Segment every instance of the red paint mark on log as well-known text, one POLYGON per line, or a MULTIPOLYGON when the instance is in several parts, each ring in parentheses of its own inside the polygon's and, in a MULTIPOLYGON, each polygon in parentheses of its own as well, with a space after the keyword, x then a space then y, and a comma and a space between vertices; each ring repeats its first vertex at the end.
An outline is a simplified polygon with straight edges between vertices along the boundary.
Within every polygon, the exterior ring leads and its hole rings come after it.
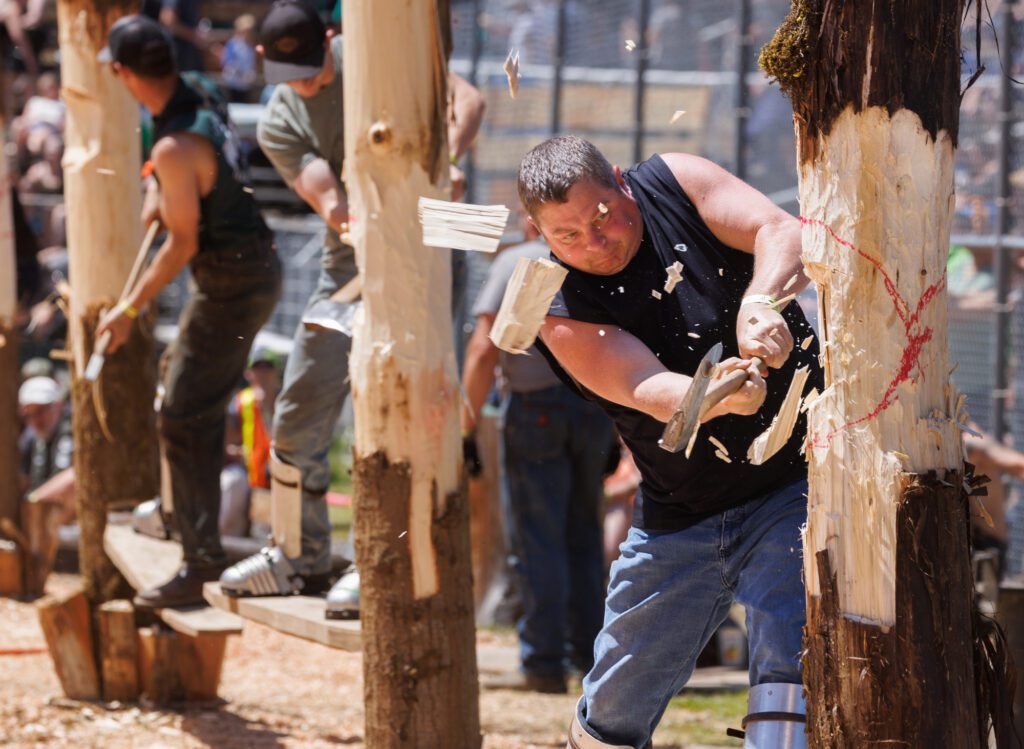
POLYGON ((924 371, 919 367, 924 345, 931 341, 934 330, 930 327, 922 327, 920 319, 922 312, 945 286, 946 276, 945 271, 939 280, 925 289, 912 312, 907 301, 899 292, 894 281, 884 268, 880 260, 855 247, 852 243, 839 237, 833 229, 822 221, 801 216, 800 223, 821 227, 840 245, 854 252, 872 264, 882 276, 886 291, 892 301, 896 313, 903 324, 908 343, 901 357, 900 365, 879 402, 868 414, 848 422, 826 434, 823 438, 812 434, 809 439, 814 447, 827 448, 838 434, 848 429, 877 417, 898 399, 896 392, 897 387, 908 380, 915 382, 918 378, 912 375, 916 371, 924 378, 924 371))

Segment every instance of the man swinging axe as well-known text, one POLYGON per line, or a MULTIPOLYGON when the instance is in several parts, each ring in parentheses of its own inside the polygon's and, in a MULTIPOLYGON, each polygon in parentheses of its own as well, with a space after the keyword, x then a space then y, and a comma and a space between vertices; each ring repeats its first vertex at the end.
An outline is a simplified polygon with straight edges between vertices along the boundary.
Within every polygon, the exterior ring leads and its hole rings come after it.
POLYGON ((548 140, 528 152, 519 169, 518 188, 523 206, 568 274, 541 329, 542 351, 584 395, 600 404, 616 423, 642 474, 633 525, 611 570, 603 627, 595 643, 594 666, 583 680, 583 694, 572 720, 568 745, 573 749, 646 747, 669 701, 690 678, 700 652, 736 600, 747 609, 751 685, 746 746, 803 747, 800 656, 805 615, 800 529, 806 518, 806 467, 800 451, 806 427, 802 419, 779 451, 759 466, 747 461, 747 449, 779 410, 798 366, 811 369, 806 387, 822 387, 816 345, 794 347, 793 340, 805 341, 813 333, 797 304, 774 310, 778 299, 804 288, 799 222, 755 190, 705 159, 678 153, 656 155, 625 172, 613 167, 591 143, 570 135, 548 140), (725 354, 709 387, 738 369, 747 373, 740 388, 705 412, 689 454, 662 449, 664 429, 688 394, 705 353, 720 342, 725 354), (784 738, 758 744, 757 734, 784 738))
POLYGON ((170 607, 203 603, 202 584, 217 579, 227 564, 218 529, 226 407, 246 365, 253 338, 272 313, 280 293, 281 271, 271 235, 252 197, 240 145, 227 120, 226 104, 212 83, 196 73, 177 73, 172 40, 165 28, 144 16, 127 16, 114 23, 101 58, 109 61, 130 94, 153 114, 155 132, 152 159, 155 179, 146 198, 143 221, 147 225, 158 217, 167 230, 167 239, 128 296, 101 320, 96 337, 110 334, 109 354, 121 346, 130 334, 133 317, 188 265, 196 287, 179 320, 179 334, 165 356, 163 383, 166 390, 159 417, 160 436, 168 469, 175 519, 184 551, 182 568, 168 583, 135 596, 137 606, 170 607))

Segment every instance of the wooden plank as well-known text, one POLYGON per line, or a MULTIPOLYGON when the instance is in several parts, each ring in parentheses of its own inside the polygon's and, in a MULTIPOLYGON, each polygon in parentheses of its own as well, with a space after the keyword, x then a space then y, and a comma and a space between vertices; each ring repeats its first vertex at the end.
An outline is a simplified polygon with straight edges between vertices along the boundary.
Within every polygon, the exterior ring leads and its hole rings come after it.
POLYGON ((183 696, 183 688, 180 672, 177 666, 177 635, 158 623, 152 627, 138 629, 139 679, 143 695, 149 700, 158 705, 166 704, 183 696))
POLYGON ((554 296, 560 288, 567 274, 566 269, 546 259, 520 258, 509 281, 500 307, 490 333, 490 339, 499 349, 516 354, 523 354, 534 342, 546 316, 554 296))
POLYGON ((204 587, 204 596, 209 603, 216 608, 236 614, 244 619, 263 624, 283 633, 309 640, 334 648, 356 652, 361 651, 361 629, 358 621, 329 620, 325 618, 325 602, 323 598, 308 596, 260 597, 243 597, 239 598, 228 596, 221 591, 219 583, 207 583, 204 587))
POLYGON ((73 699, 94 700, 100 698, 100 685, 92 645, 92 631, 89 608, 82 587, 77 587, 64 594, 47 596, 36 603, 40 626, 43 631, 56 672, 66 696, 73 699))
MULTIPOLYGON (((113 563, 135 590, 143 590, 163 584, 176 574, 181 564, 182 556, 181 547, 177 542, 152 538, 135 532, 128 525, 107 525, 104 537, 104 548, 113 563)), ((157 614, 166 624, 176 631, 193 637, 203 634, 236 634, 242 631, 242 618, 204 606, 178 609, 158 609, 157 614)))
POLYGON ((241 633, 243 622, 242 618, 231 613, 207 606, 196 606, 191 608, 172 609, 168 608, 159 610, 159 616, 167 625, 180 634, 195 637, 206 635, 224 635, 241 633))
POLYGON ((131 602, 124 600, 113 600, 100 605, 98 615, 100 634, 100 656, 103 679, 102 692, 104 701, 134 702, 139 696, 139 687, 137 663, 138 659, 138 648, 134 612, 131 602))

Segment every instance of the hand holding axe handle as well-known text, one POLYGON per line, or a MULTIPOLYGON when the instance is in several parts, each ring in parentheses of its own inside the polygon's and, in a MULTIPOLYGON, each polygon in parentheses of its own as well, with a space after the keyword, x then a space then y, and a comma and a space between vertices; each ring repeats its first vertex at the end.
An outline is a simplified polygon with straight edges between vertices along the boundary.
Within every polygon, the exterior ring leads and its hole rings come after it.
MULTIPOLYGON (((717 343, 705 356, 695 373, 689 389, 676 411, 666 425, 658 445, 667 451, 675 453, 680 451, 688 445, 701 420, 707 412, 727 397, 739 390, 748 378, 748 369, 737 369, 725 375, 717 382, 711 384, 715 369, 722 356, 722 343, 717 343)), ((764 366, 760 358, 752 356, 751 361, 753 366, 759 369, 764 366)))
MULTIPOLYGON (((140 276, 150 249, 157 235, 160 225, 159 220, 154 220, 149 225, 146 233, 118 301, 119 303, 127 299, 140 276)), ((112 336, 108 330, 96 340, 92 354, 82 376, 88 381, 93 382, 98 378, 104 362, 106 350, 112 336)))

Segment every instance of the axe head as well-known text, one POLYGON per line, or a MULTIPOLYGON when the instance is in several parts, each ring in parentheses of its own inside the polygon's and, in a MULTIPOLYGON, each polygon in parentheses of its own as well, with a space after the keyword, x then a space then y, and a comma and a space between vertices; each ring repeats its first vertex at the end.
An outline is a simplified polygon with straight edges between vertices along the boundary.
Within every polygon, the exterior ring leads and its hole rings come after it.
POLYGON ((667 424, 658 443, 661 448, 672 453, 676 453, 683 449, 689 442, 693 432, 697 427, 704 398, 716 366, 722 358, 723 346, 719 341, 704 356, 693 377, 693 381, 686 395, 667 424))
POLYGON ((361 305, 360 301, 349 303, 342 303, 322 298, 310 306, 304 313, 302 317, 302 323, 307 328, 320 328, 334 331, 350 337, 352 336, 355 316, 361 305))

